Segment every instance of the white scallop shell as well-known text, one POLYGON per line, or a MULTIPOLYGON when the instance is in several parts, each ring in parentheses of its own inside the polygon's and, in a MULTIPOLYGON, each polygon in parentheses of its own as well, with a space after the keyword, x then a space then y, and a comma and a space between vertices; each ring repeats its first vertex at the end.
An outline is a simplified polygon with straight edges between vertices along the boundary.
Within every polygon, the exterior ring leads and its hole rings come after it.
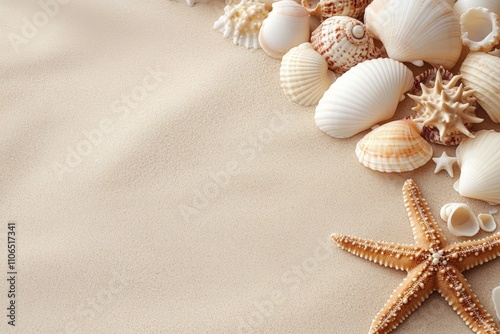
POLYGON ((394 115, 398 104, 404 97, 404 93, 413 86, 413 73, 403 63, 387 58, 379 58, 360 63, 351 69, 335 81, 323 96, 316 109, 315 120, 317 127, 334 138, 347 138, 367 129, 379 122, 389 119, 394 115))
POLYGON ((415 123, 410 120, 399 120, 384 124, 365 135, 356 145, 355 153, 360 163, 373 170, 383 172, 405 172, 414 170, 424 165, 431 159, 433 152, 432 146, 420 136, 419 131, 415 123))
POLYGON ((456 236, 466 236, 471 237, 475 235, 479 232, 480 228, 480 224, 478 219, 472 210, 467 204, 463 203, 448 203, 441 208, 440 215, 443 220, 447 221, 447 226, 450 232, 451 233, 456 236))
POLYGON ((479 7, 475 8, 471 8, 461 15, 460 20, 463 45, 467 46, 472 51, 482 51, 487 52, 492 50, 494 46, 498 44, 500 40, 500 20, 498 15, 483 7, 479 7))
POLYGON ((459 0, 454 4, 453 9, 456 15, 456 16, 460 18, 462 14, 466 12, 469 8, 484 7, 500 16, 500 1, 496 0, 459 0))
POLYGON ((336 77, 333 72, 329 72, 327 62, 318 52, 313 49, 311 43, 305 43, 293 48, 283 56, 280 69, 280 76, 281 86, 286 96, 292 101, 300 105, 307 106, 316 105, 326 91, 334 81, 336 77))
POLYGON ((451 69, 455 65, 461 54, 462 46, 460 26, 458 18, 454 14, 452 9, 445 1, 427 0, 374 0, 365 10, 365 23, 370 31, 374 33, 375 37, 380 39, 384 45, 390 58, 404 62, 411 62, 418 66, 422 66, 424 61, 436 67, 441 65, 447 69, 451 69))
POLYGON ((247 48, 260 48, 258 37, 262 23, 267 17, 269 13, 264 4, 256 0, 241 0, 241 2, 235 5, 227 5, 224 9, 224 13, 214 24, 213 28, 223 33, 224 38, 231 38, 235 45, 245 46, 247 48))
POLYGON ((457 159, 458 164, 461 170, 461 174, 456 186, 457 191, 463 196, 482 200, 492 204, 500 204, 500 133, 492 130, 483 130, 476 133, 474 138, 465 138, 459 145, 456 151, 457 159))
POLYGON ((499 84, 500 72, 500 58, 486 53, 475 53, 473 52, 468 55, 463 62, 460 69, 462 77, 462 82, 467 86, 476 91, 475 96, 478 102, 488 114, 494 122, 499 123, 500 121, 500 88, 499 84))
POLYGON ((280 58, 292 48, 310 40, 310 34, 309 15, 306 9, 292 0, 282 0, 272 4, 273 9, 269 15, 264 21, 259 33, 259 42, 263 50, 272 57, 276 58, 280 58))

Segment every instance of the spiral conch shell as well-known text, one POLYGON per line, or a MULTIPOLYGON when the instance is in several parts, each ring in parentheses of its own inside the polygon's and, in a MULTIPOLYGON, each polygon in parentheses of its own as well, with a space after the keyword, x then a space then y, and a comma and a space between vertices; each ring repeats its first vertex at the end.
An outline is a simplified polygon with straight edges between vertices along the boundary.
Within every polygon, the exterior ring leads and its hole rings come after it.
POLYGON ((462 35, 462 43, 472 51, 482 51, 487 52, 492 50, 494 46, 498 44, 500 40, 500 20, 498 15, 481 6, 477 8, 471 8, 461 15, 460 20, 462 35))
POLYGON ((374 36, 382 41, 390 58, 403 62, 411 62, 418 66, 422 66, 424 61, 436 67, 442 66, 447 69, 451 69, 456 63, 461 55, 462 47, 460 24, 451 7, 445 1, 427 0, 374 0, 365 10, 365 23, 374 36))
POLYGON ((302 4, 308 11, 312 15, 318 16, 323 20, 333 16, 349 16, 360 20, 363 16, 365 9, 369 4, 373 0, 320 0, 313 8, 309 0, 302 0, 302 4))
POLYGON ((312 34, 311 39, 311 43, 315 50, 325 57, 330 70, 340 74, 345 72, 357 64, 363 61, 379 57, 381 52, 374 44, 373 36, 363 23, 353 18, 346 16, 334 16, 325 20, 312 34))
POLYGON ((267 17, 269 13, 264 4, 256 0, 241 0, 241 2, 235 5, 227 5, 224 10, 225 13, 215 22, 213 28, 223 33, 224 38, 232 38, 233 44, 243 46, 247 48, 260 48, 258 37, 262 23, 267 17))
POLYGON ((500 75, 500 58, 489 54, 477 52, 472 52, 466 57, 461 66, 460 71, 462 78, 462 82, 469 87, 476 91, 475 96, 478 102, 488 114, 493 121, 500 124, 500 87, 498 82, 500 75))
POLYGON ((331 136, 337 138, 347 138, 367 129, 379 122, 391 118, 395 113, 398 103, 404 98, 403 94, 413 86, 413 73, 403 63, 387 58, 378 58, 363 62, 355 66, 335 81, 325 93, 316 108, 315 121, 319 129, 331 136))
POLYGON ((336 78, 334 74, 328 70, 328 66, 325 59, 316 51, 312 47, 311 43, 304 43, 291 49, 282 59, 280 70, 280 76, 281 86, 286 96, 292 101, 300 105, 307 106, 316 105, 327 90, 336 78))
POLYGON ((405 172, 414 170, 424 165, 431 159, 433 152, 432 146, 420 136, 419 131, 415 123, 409 120, 400 120, 387 123, 375 129, 367 134, 357 143, 355 151, 360 163, 373 170, 383 172, 405 172))
POLYGON ((459 180, 455 186, 460 195, 485 201, 492 204, 500 204, 500 133, 492 130, 483 130, 476 133, 474 138, 467 138, 462 141, 456 150, 457 160, 461 170, 461 174, 459 180))

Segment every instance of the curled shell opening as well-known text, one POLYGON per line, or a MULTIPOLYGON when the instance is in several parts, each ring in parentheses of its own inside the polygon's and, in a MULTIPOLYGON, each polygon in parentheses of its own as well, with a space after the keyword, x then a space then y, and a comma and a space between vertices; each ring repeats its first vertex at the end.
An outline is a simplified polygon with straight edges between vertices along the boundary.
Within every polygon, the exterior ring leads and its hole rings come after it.
POLYGON ((460 19, 462 38, 462 43, 472 51, 482 51, 489 52, 500 40, 500 24, 498 16, 494 13, 483 7, 479 7, 475 8, 471 8, 461 15, 460 19))

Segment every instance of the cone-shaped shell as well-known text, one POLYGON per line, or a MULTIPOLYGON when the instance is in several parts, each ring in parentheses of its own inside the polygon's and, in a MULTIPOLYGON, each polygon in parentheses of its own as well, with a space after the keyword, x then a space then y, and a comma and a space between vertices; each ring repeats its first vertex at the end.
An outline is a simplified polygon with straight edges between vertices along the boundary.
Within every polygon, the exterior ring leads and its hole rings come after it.
POLYGON ((483 130, 476 133, 474 138, 466 138, 457 148, 456 153, 461 172, 460 178, 458 182, 457 189, 460 195, 485 201, 494 204, 500 204, 500 133, 492 130, 483 130))
POLYGON ((383 172, 405 172, 414 170, 424 165, 431 159, 433 152, 431 145, 420 136, 419 131, 415 123, 409 120, 400 120, 387 123, 370 132, 361 139, 356 146, 355 152, 361 164, 373 170, 383 172))
POLYGON ((486 53, 470 53, 463 62, 460 71, 462 78, 462 83, 476 91, 475 96, 478 102, 488 114, 494 122, 499 123, 500 121, 500 87, 499 83, 500 73, 500 58, 486 53))
POLYGON ((281 86, 286 96, 292 101, 300 105, 307 106, 316 105, 335 79, 335 75, 329 71, 326 61, 320 54, 313 49, 311 43, 305 43, 293 48, 283 57, 280 69, 280 76, 281 86))
POLYGON ((394 115, 398 104, 404 95, 413 85, 413 73, 403 63, 387 58, 379 58, 360 63, 336 80, 322 97, 316 109, 315 120, 317 127, 334 138, 347 138, 367 129, 379 122, 389 119, 394 115))
POLYGON ((436 67, 441 65, 447 69, 451 69, 455 65, 461 54, 462 46, 460 24, 452 9, 445 1, 427 0, 374 0, 365 10, 365 23, 370 31, 382 41, 390 58, 404 62, 411 62, 421 67, 424 61, 436 67))
POLYGON ((315 50, 319 52, 327 61, 329 69, 337 73, 344 73, 352 67, 366 60, 376 58, 380 56, 380 50, 375 47, 373 36, 363 23, 353 18, 346 16, 334 16, 323 21, 321 25, 313 31, 311 38, 311 43, 315 50))

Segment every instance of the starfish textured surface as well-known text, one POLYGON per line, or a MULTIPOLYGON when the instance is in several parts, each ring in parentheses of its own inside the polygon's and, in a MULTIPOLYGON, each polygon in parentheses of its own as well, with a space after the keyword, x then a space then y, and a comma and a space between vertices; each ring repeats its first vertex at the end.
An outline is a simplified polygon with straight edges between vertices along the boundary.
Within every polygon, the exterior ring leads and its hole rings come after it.
POLYGON ((332 237, 339 247, 361 257, 388 267, 408 271, 407 277, 403 281, 394 291, 382 310, 376 316, 368 333, 375 334, 389 333, 401 323, 429 297, 432 292, 437 291, 447 300, 449 304, 463 320, 474 332, 484 334, 500 334, 500 330, 496 326, 492 317, 481 304, 462 272, 489 261, 500 255, 500 233, 478 240, 449 244, 440 228, 431 214, 430 210, 419 189, 413 180, 407 180, 403 187, 404 202, 413 230, 415 245, 405 245, 374 241, 360 238, 335 234, 332 237))
POLYGON ((437 158, 432 158, 432 160, 436 163, 436 167, 433 173, 437 173, 442 170, 446 170, 450 177, 454 176, 453 168, 453 164, 457 162, 457 158, 448 156, 446 152, 443 152, 441 156, 437 158))

